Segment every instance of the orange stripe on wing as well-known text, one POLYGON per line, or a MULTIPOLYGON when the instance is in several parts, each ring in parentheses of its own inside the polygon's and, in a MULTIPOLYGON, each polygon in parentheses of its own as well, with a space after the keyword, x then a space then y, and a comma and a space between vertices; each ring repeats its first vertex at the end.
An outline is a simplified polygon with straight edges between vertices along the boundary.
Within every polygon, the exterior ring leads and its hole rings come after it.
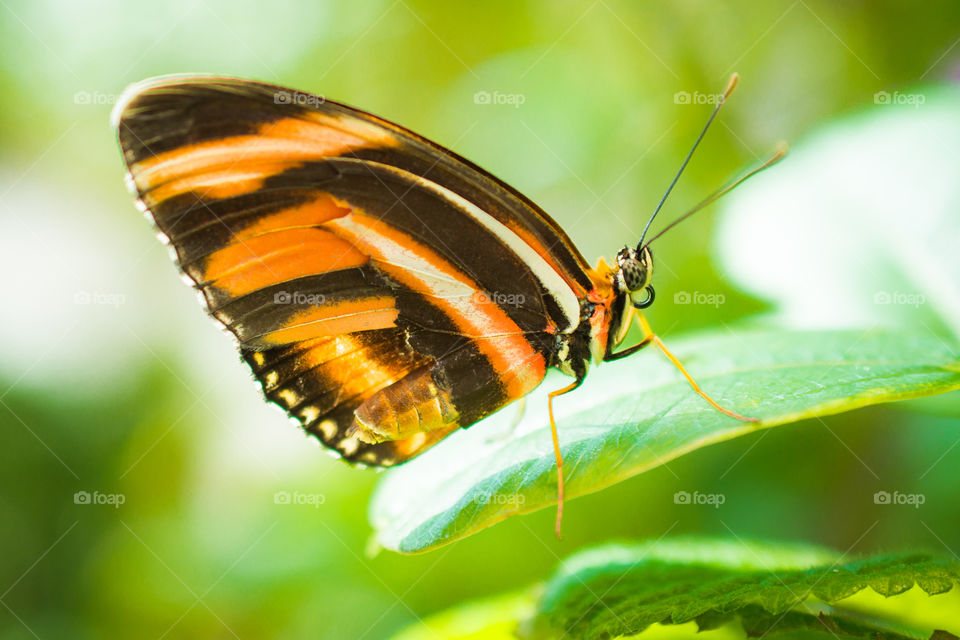
POLYGON ((370 259, 346 241, 327 231, 316 228, 322 223, 347 214, 351 210, 340 206, 327 194, 321 194, 310 202, 263 217, 236 233, 229 244, 208 256, 203 267, 203 284, 211 284, 235 297, 296 278, 364 265, 370 259))
POLYGON ((223 199, 247 194, 262 188, 265 179, 294 167, 296 163, 276 161, 259 163, 252 166, 245 164, 234 169, 226 169, 209 172, 185 175, 174 180, 158 185, 144 184, 138 181, 137 185, 148 208, 179 195, 195 191, 197 198, 223 199))
MULTIPOLYGON (((402 378, 413 364, 409 362, 403 363, 398 360, 388 361, 368 355, 364 348, 366 346, 362 339, 354 335, 344 334, 319 339, 310 343, 315 345, 303 351, 303 369, 321 378, 329 389, 337 392, 336 405, 357 403, 371 396, 384 387, 402 378)), ((302 409, 309 412, 309 404, 302 409)))
POLYGON ((291 343, 323 336, 329 336, 390 327, 394 326, 398 313, 394 299, 389 296, 375 296, 362 299, 320 305, 297 312, 286 321, 284 328, 267 334, 262 338, 264 342, 275 345, 291 343))
POLYGON ((311 228, 283 230, 232 243, 210 255, 203 269, 204 285, 212 285, 226 292, 232 297, 237 297, 254 291, 302 277, 365 265, 369 261, 369 257, 360 252, 348 242, 327 231, 311 228))
POLYGON ((255 134, 233 136, 186 146, 131 163, 131 175, 142 192, 154 191, 151 196, 155 203, 203 186, 212 197, 224 197, 246 193, 258 188, 250 177, 265 178, 303 162, 336 156, 365 147, 386 147, 399 145, 398 140, 388 132, 353 119, 316 113, 296 118, 284 118, 262 124, 255 134), (223 183, 232 174, 238 184, 231 190, 223 183), (219 191, 211 191, 211 181, 219 191))
POLYGON ((396 281, 428 297, 432 303, 445 313, 464 335, 475 338, 477 347, 497 371, 508 371, 518 362, 528 363, 524 370, 504 381, 507 397, 516 398, 524 395, 537 386, 545 374, 545 359, 532 346, 516 323, 497 305, 484 302, 481 296, 471 295, 480 290, 479 286, 439 254, 403 232, 369 215, 355 209, 351 215, 336 219, 324 225, 360 248, 376 262, 377 267, 396 281))
POLYGON ((350 214, 351 208, 339 205, 328 193, 320 193, 312 200, 303 204, 285 209, 263 217, 236 233, 234 240, 245 240, 260 235, 284 229, 308 227, 314 227, 332 219, 350 214))

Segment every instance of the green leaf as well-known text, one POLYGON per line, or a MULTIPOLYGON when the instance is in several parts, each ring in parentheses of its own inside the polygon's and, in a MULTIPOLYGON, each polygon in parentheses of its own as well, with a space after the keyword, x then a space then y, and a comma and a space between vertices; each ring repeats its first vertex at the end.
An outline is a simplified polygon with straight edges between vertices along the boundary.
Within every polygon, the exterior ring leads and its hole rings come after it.
POLYGON ((548 582, 534 617, 522 627, 522 637, 533 639, 564 637, 580 640, 597 640, 641 633, 652 624, 674 625, 695 622, 698 629, 712 629, 736 623, 750 636, 791 637, 875 637, 878 632, 889 638, 929 636, 935 628, 957 633, 960 628, 960 599, 954 588, 960 578, 960 563, 921 553, 885 555, 849 560, 842 555, 821 548, 794 546, 775 547, 765 543, 693 538, 634 544, 609 545, 572 556, 548 582), (902 595, 908 599, 935 602, 936 612, 922 617, 903 616, 889 597, 902 595))
MULTIPOLYGON (((582 387, 556 401, 568 497, 584 495, 648 470, 700 447, 758 430, 806 418, 837 413, 873 404, 946 392, 960 387, 960 347, 925 332, 837 331, 803 332, 724 329, 671 342, 671 348, 710 395, 739 413, 763 419, 758 423, 745 423, 717 412, 694 394, 677 370, 653 349, 593 369, 582 387)), ((546 394, 570 379, 549 377, 527 400, 525 417, 511 435, 516 413, 511 407, 468 429, 452 435, 426 454, 386 474, 370 506, 377 544, 401 552, 421 552, 468 535, 509 516, 532 511, 555 504, 557 478, 546 408, 546 394)))

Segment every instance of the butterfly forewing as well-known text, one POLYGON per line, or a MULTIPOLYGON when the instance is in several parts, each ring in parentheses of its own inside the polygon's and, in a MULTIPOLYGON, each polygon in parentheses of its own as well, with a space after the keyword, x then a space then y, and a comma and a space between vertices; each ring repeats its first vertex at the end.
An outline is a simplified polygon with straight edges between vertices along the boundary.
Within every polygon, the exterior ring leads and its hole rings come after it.
POLYGON ((378 465, 396 464, 416 455, 457 428, 467 426, 534 389, 550 364, 557 334, 571 331, 580 321, 580 301, 590 287, 585 262, 555 222, 512 189, 456 155, 391 123, 339 104, 263 84, 216 78, 152 80, 131 89, 116 110, 120 142, 138 198, 175 250, 179 266, 202 293, 211 314, 233 334, 269 399, 281 405, 324 443, 351 460, 378 465))

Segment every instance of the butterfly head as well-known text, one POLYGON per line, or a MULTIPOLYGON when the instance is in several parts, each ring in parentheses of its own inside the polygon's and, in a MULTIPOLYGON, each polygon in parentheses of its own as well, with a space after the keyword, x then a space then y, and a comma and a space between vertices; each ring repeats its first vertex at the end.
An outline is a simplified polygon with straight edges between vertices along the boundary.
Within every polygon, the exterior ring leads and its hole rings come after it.
POLYGON ((629 298, 631 304, 638 309, 645 309, 653 303, 655 295, 651 282, 653 269, 652 254, 648 246, 644 246, 637 249, 626 247, 618 252, 617 259, 617 266, 614 277, 614 281, 618 289, 629 298))

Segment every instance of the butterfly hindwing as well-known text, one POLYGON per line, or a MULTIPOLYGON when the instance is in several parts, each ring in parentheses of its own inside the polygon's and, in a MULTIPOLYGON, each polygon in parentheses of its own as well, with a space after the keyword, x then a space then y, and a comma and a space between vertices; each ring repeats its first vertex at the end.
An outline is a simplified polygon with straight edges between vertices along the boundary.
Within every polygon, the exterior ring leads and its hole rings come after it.
POLYGON ((587 285, 582 258, 556 224, 513 190, 455 155, 399 127, 348 107, 268 85, 228 79, 199 78, 153 81, 135 88, 117 108, 120 142, 139 200, 174 248, 179 266, 202 293, 211 314, 235 335, 268 398, 282 406, 322 442, 352 460, 384 466, 409 459, 460 426, 467 426, 532 390, 543 379, 557 332, 567 331, 579 321, 579 300, 587 285))

